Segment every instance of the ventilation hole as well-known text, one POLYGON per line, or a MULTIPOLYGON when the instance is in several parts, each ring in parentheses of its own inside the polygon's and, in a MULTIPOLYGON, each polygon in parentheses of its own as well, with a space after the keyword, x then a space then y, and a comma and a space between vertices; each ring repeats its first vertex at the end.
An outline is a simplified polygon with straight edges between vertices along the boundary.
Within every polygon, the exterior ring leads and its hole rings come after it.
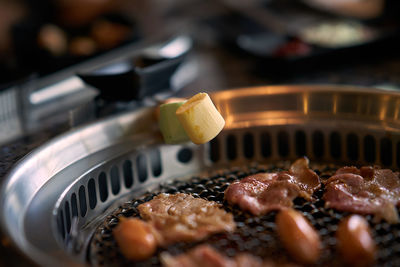
POLYGON ((103 203, 104 202, 107 200, 108 196, 108 192, 107 183, 106 174, 103 172, 101 172, 99 176, 99 181, 98 179, 99 185, 99 189, 100 199, 103 203))
POLYGON ((249 159, 253 157, 254 155, 254 138, 252 134, 250 133, 246 133, 243 137, 243 146, 244 156, 249 159))
POLYGON ((160 152, 158 149, 152 149, 149 154, 150 156, 152 171, 154 177, 157 177, 161 175, 162 171, 161 153, 160 152))
POLYGON ((71 203, 72 217, 78 217, 78 213, 77 198, 75 193, 74 192, 71 196, 71 203))
POLYGON ((85 189, 85 188, 82 184, 79 189, 79 201, 80 207, 81 217, 83 217, 86 215, 87 209, 86 196, 85 189))
POLYGON ((92 210, 93 209, 96 207, 97 201, 96 193, 95 182, 93 178, 91 178, 88 183, 88 188, 89 206, 92 210))
POLYGON ((287 132, 282 131, 278 133, 278 152, 281 157, 287 157, 289 154, 289 137, 287 132))
POLYGON ((392 163, 392 143, 390 139, 388 138, 382 138, 380 142, 380 150, 381 160, 382 164, 386 166, 390 166, 392 163))
POLYGON ((337 132, 332 132, 330 136, 330 152, 332 157, 336 159, 338 159, 340 158, 342 153, 341 149, 342 145, 341 147, 342 142, 341 141, 341 137, 339 133, 337 132))
POLYGON ((130 188, 133 184, 133 177, 132 168, 132 164, 130 160, 126 160, 123 165, 124 180, 125 186, 126 188, 130 188))
POLYGON ((62 210, 60 210, 58 216, 58 225, 60 233, 61 233, 62 239, 65 239, 65 232, 64 225, 63 214, 62 210))
POLYGON ((398 142, 396 148, 396 156, 397 154, 396 160, 397 158, 397 164, 399 168, 400 166, 400 142, 398 142))
POLYGON ((364 158, 366 162, 370 163, 374 163, 376 160, 376 143, 374 137, 370 135, 366 135, 364 139, 364 158))
POLYGON ((118 168, 115 166, 114 165, 111 169, 110 173, 111 189, 112 193, 115 195, 117 195, 118 194, 120 190, 119 173, 118 168))
POLYGON ((304 132, 302 131, 297 131, 295 134, 295 142, 296 148, 295 146, 296 151, 296 155, 300 157, 306 155, 306 136, 304 132))
POLYGON ((147 168, 146 159, 145 155, 141 154, 139 154, 136 159, 136 163, 137 167, 139 181, 141 182, 145 182, 147 179, 148 174, 147 172, 147 168))
POLYGON ((236 159, 237 155, 237 144, 236 137, 233 135, 228 135, 226 141, 226 149, 227 157, 229 160, 233 160, 236 159))
POLYGON ((210 145, 209 156, 211 161, 213 162, 217 162, 220 158, 220 150, 219 139, 217 138, 215 138, 210 141, 210 145))
POLYGON ((269 133, 262 133, 260 136, 261 152, 262 156, 266 158, 270 157, 272 153, 271 144, 271 138, 269 133))
POLYGON ((312 136, 313 152, 315 156, 315 157, 320 158, 324 155, 324 137, 322 132, 320 131, 315 131, 312 136))
POLYGON ((354 161, 358 159, 359 155, 359 148, 358 137, 354 134, 349 134, 347 137, 347 155, 349 159, 354 161))
POLYGON ((66 228, 66 232, 69 233, 70 231, 71 226, 70 207, 68 201, 66 201, 65 204, 65 214, 66 228))
POLYGON ((190 162, 192 158, 193 154, 192 150, 188 148, 183 148, 181 149, 180 149, 177 155, 177 158, 179 162, 186 163, 190 162))

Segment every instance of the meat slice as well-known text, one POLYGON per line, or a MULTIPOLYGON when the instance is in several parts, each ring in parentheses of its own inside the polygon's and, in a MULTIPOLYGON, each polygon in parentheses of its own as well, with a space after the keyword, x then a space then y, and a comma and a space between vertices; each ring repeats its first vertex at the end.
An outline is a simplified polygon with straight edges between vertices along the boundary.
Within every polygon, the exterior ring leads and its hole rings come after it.
POLYGON ((243 253, 238 255, 234 258, 229 258, 221 254, 217 251, 211 247, 207 245, 200 245, 185 253, 174 257, 167 253, 161 254, 161 260, 164 267, 205 267, 203 266, 212 267, 272 267, 277 266, 272 262, 266 261, 262 261, 261 259, 251 255, 247 253, 243 253))
POLYGON ((214 233, 234 230, 236 226, 232 214, 228 213, 219 207, 221 206, 215 202, 209 201, 199 198, 195 198, 188 194, 179 193, 177 194, 161 194, 157 196, 150 201, 139 205, 138 208, 141 217, 151 225, 155 230, 157 240, 159 245, 163 246, 180 241, 194 241, 201 240, 214 233))
POLYGON ((319 177, 313 170, 309 169, 309 160, 306 158, 301 158, 297 160, 290 166, 289 173, 293 178, 292 182, 298 185, 303 192, 305 192, 311 196, 314 192, 315 191, 320 188, 321 184, 319 177))
POLYGON ((400 183, 399 174, 387 169, 381 169, 377 167, 362 167, 359 169, 355 167, 345 167, 336 171, 336 173, 325 182, 326 189, 322 198, 326 201, 325 206, 342 211, 346 211, 361 214, 374 214, 377 219, 384 219, 389 222, 394 223, 399 221, 398 214, 395 206, 399 206, 400 202, 400 183))
POLYGON ((293 163, 288 171, 284 171, 275 173, 260 173, 246 177, 240 181, 232 184, 225 190, 225 199, 231 204, 238 204, 241 209, 248 211, 255 215, 265 214, 273 210, 279 210, 293 205, 293 199, 299 196, 311 200, 311 196, 315 190, 319 189, 321 185, 320 180, 318 175, 308 167, 309 162, 307 158, 300 158, 293 163))

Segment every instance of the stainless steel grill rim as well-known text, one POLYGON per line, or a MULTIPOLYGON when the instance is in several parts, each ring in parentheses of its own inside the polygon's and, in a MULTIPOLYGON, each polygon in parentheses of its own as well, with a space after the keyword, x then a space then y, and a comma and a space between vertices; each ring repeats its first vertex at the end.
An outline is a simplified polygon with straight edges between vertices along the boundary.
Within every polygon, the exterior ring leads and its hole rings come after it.
POLYGON ((113 117, 70 132, 52 141, 25 157, 9 175, 1 190, 1 225, 18 248, 35 261, 42 265, 84 263, 87 244, 95 228, 107 214, 126 199, 155 186, 162 181, 198 173, 209 167, 216 168, 254 161, 271 162, 281 160, 291 160, 299 156, 307 155, 314 162, 339 162, 349 164, 377 164, 397 170, 400 165, 400 136, 399 131, 400 93, 353 87, 307 85, 301 86, 272 86, 240 89, 218 92, 212 95, 212 99, 226 120, 226 126, 223 132, 208 145, 198 146, 187 144, 171 146, 162 144, 153 115, 153 109, 149 108, 113 117))

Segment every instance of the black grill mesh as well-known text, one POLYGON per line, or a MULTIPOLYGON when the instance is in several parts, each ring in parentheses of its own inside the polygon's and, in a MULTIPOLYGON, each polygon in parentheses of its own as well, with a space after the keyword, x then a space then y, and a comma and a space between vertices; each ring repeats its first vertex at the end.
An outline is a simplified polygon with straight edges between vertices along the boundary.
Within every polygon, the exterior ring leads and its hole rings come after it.
MULTIPOLYGON (((180 254, 201 243, 207 243, 229 256, 233 256, 239 252, 250 252, 263 258, 268 258, 280 262, 291 262, 290 257, 280 243, 275 230, 275 211, 263 216, 257 217, 241 211, 238 207, 231 207, 223 201, 224 191, 231 183, 248 175, 264 171, 278 171, 287 168, 289 163, 282 163, 278 165, 262 166, 254 164, 250 167, 218 171, 206 177, 194 177, 185 181, 175 181, 162 185, 156 190, 148 193, 123 205, 105 220, 95 233, 90 248, 91 260, 98 265, 111 266, 159 266, 159 253, 166 250, 173 254, 180 254), (112 235, 112 230, 118 223, 118 217, 123 216, 128 217, 132 216, 139 217, 136 207, 142 203, 148 201, 161 192, 170 193, 182 192, 191 194, 196 197, 200 197, 223 204, 226 210, 233 213, 238 229, 233 233, 216 234, 201 242, 195 243, 178 243, 165 249, 158 249, 156 255, 146 261, 134 263, 126 261, 120 253, 117 245, 112 235)), ((321 198, 323 191, 323 187, 313 195, 317 200, 311 203, 299 198, 295 199, 294 209, 301 210, 319 232, 322 240, 324 249, 318 265, 323 266, 341 266, 340 258, 335 251, 336 240, 334 236, 337 229, 338 222, 345 216, 350 214, 324 208, 324 202, 321 198)), ((366 216, 371 226, 374 238, 379 248, 377 266, 400 266, 400 224, 391 225, 385 222, 377 223, 373 222, 371 215, 366 216)), ((319 174, 322 179, 327 179, 338 167, 330 165, 313 165, 312 168, 319 174)))

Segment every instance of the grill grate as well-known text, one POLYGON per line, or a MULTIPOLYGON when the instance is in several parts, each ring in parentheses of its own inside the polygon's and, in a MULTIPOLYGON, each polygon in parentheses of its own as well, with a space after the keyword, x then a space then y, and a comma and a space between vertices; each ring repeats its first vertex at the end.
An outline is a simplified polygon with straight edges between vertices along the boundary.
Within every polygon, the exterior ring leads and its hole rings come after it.
MULTIPOLYGON (((162 185, 157 189, 131 201, 126 203, 110 215, 96 231, 90 247, 90 252, 92 263, 102 266, 132 266, 131 262, 126 261, 119 251, 116 243, 112 235, 112 230, 118 223, 118 218, 122 216, 131 217, 129 216, 139 217, 136 207, 142 203, 150 200, 156 195, 163 192, 168 193, 182 192, 191 194, 196 197, 200 197, 223 204, 226 210, 233 213, 238 229, 233 233, 223 233, 214 235, 201 242, 193 243, 180 242, 165 249, 158 249, 157 254, 145 261, 136 263, 134 266, 160 265, 158 254, 166 250, 172 254, 180 254, 201 243, 207 243, 230 256, 246 251, 263 258, 273 259, 281 263, 287 262, 290 258, 280 243, 275 230, 275 211, 259 217, 243 212, 237 207, 231 207, 223 201, 224 191, 231 183, 251 174, 263 171, 277 171, 288 168, 289 162, 283 162, 276 165, 265 166, 254 164, 250 167, 236 168, 216 172, 207 177, 194 177, 185 181, 178 180, 162 185)), ((324 208, 324 203, 322 199, 323 187, 313 194, 317 201, 311 203, 299 198, 295 199, 294 208, 302 211, 318 231, 322 239, 324 249, 318 265, 323 266, 333 266, 340 265, 339 257, 335 252, 336 239, 335 234, 339 221, 350 213, 341 212, 324 208)), ((371 226, 374 238, 379 248, 378 258, 376 263, 380 266, 400 266, 400 225, 391 225, 385 222, 377 223, 373 222, 371 214, 366 216, 371 226)), ((312 166, 322 179, 327 179, 336 170, 338 166, 328 165, 317 165, 312 166)))

